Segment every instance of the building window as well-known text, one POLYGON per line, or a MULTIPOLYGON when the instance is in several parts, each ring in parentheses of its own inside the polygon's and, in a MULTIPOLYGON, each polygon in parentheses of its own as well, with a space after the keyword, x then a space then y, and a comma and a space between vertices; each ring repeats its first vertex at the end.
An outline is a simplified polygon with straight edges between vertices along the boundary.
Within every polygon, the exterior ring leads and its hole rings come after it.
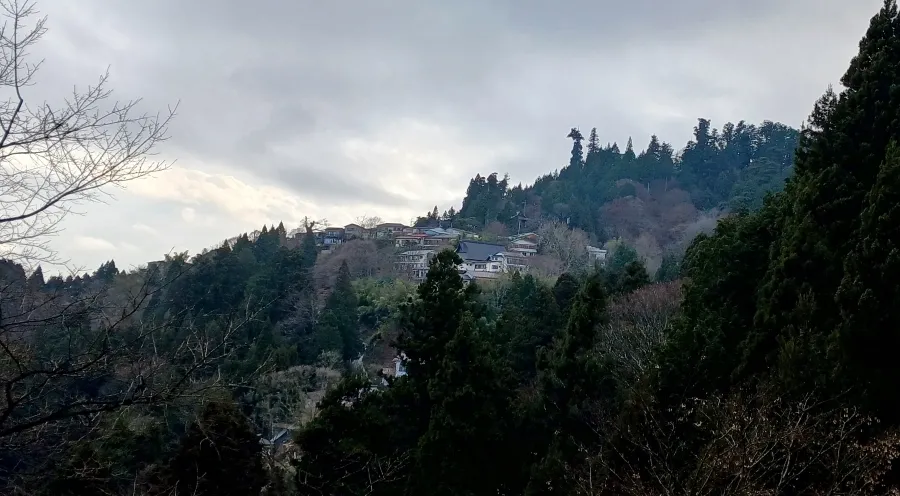
POLYGON ((492 266, 492 270, 497 271, 495 270, 499 270, 499 266, 497 264, 493 264, 492 266))
POLYGON ((486 270, 486 264, 475 264, 475 270, 486 270))

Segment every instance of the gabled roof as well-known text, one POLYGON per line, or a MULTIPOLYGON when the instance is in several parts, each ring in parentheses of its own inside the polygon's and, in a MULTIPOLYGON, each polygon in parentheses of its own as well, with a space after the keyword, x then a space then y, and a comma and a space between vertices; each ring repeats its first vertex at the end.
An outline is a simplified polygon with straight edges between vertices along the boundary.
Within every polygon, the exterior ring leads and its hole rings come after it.
POLYGON ((363 227, 357 224, 352 223, 345 226, 343 227, 346 229, 363 229, 363 227))
POLYGON ((501 245, 468 241, 461 241, 456 251, 464 261, 487 261, 495 254, 505 251, 505 246, 501 245))

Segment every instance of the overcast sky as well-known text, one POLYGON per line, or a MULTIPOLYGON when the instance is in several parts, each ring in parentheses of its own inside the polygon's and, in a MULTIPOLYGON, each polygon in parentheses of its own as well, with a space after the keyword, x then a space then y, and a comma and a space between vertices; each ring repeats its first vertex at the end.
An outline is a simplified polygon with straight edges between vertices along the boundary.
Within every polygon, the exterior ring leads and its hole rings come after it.
POLYGON ((342 225, 364 214, 405 222, 437 204, 441 210, 460 203, 469 179, 477 173, 508 172, 513 182, 527 182, 567 163, 570 143, 565 137, 570 127, 597 128, 602 141, 625 142, 630 135, 641 148, 653 133, 681 148, 699 117, 711 118, 716 127, 729 120, 776 120, 798 127, 829 83, 837 83, 882 0, 573 0, 563 3, 546 0, 254 0, 38 0, 38 8, 49 17, 47 35, 33 54, 46 60, 31 98, 40 99, 94 82, 107 67, 118 98, 143 97, 146 109, 161 109, 180 100, 180 109, 160 156, 178 161, 170 171, 131 185, 107 204, 81 207, 85 215, 69 217, 55 246, 75 263, 91 269, 113 257, 122 268, 153 260, 172 250, 196 252, 230 236, 282 219, 290 230, 306 215, 342 225))

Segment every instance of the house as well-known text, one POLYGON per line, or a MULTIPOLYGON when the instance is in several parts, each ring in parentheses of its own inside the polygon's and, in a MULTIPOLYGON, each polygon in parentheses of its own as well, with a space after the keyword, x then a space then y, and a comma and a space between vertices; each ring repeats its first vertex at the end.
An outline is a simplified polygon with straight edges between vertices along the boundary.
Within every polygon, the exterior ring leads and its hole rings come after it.
POLYGON ((360 225, 352 223, 344 226, 344 233, 345 239, 368 239, 370 236, 370 231, 360 225))
POLYGON ((281 424, 275 424, 272 426, 278 429, 272 437, 264 437, 260 435, 260 443, 266 450, 275 451, 292 441, 292 431, 296 429, 296 426, 281 424))
POLYGON ((396 247, 417 246, 421 246, 427 248, 433 248, 447 246, 460 237, 458 235, 439 228, 425 228, 415 230, 419 232, 406 233, 408 232, 396 233, 393 238, 396 247))
POLYGON ((438 252, 434 250, 424 249, 401 252, 396 258, 395 265, 398 273, 408 275, 411 279, 419 281, 425 279, 429 268, 430 261, 438 252))
POLYGON ((460 267, 461 273, 469 275, 477 279, 496 279, 504 270, 503 254, 506 250, 503 245, 484 243, 464 240, 459 242, 456 252, 463 261, 460 267))
POLYGON ((512 239, 507 246, 508 251, 520 254, 522 256, 526 257, 535 256, 538 251, 538 244, 536 240, 531 240, 527 238, 512 239))
POLYGON ((607 257, 608 252, 607 250, 592 246, 587 246, 588 253, 592 259, 601 262, 605 262, 607 257))
POLYGON ((507 251, 495 255, 494 258, 500 262, 503 272, 513 272, 517 271, 522 272, 526 272, 528 267, 527 262, 527 257, 520 253, 507 251))
POLYGON ((399 223, 383 223, 375 226, 375 237, 379 239, 392 238, 395 233, 402 233, 404 229, 407 229, 407 226, 399 223))
POLYGON ((345 232, 344 228, 336 227, 330 227, 323 230, 322 242, 326 246, 338 245, 342 243, 345 236, 345 232))
POLYGON ((407 234, 401 233, 396 235, 393 237, 395 246, 399 248, 411 246, 424 246, 424 239, 428 237, 428 235, 423 233, 419 233, 407 234))

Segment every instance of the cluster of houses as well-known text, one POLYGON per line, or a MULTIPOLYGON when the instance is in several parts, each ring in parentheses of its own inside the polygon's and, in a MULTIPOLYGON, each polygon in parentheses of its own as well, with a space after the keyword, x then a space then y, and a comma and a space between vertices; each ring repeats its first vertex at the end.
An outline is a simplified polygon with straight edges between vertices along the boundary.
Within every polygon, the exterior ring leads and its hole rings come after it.
MULTIPOLYGON (((399 251, 394 262, 397 272, 417 282, 425 279, 431 259, 439 252, 449 248, 454 249, 463 261, 458 270, 465 281, 497 279, 501 274, 515 272, 526 272, 528 268, 528 259, 538 254, 539 236, 531 232, 512 236, 499 242, 483 242, 478 234, 460 229, 436 227, 411 227, 398 223, 383 223, 369 229, 356 224, 349 224, 343 227, 330 227, 314 230, 315 242, 327 250, 352 239, 390 240, 399 251)), ((592 258, 603 261, 606 256, 606 250, 594 247, 587 247, 592 258)))
MULTIPOLYGON (((383 223, 371 228, 366 228, 357 224, 349 224, 343 227, 327 227, 313 231, 317 244, 327 247, 339 245, 352 239, 394 239, 399 236, 411 236, 420 235, 430 229, 424 228, 409 227, 399 223, 383 223)), ((464 231, 452 229, 440 230, 460 234, 471 234, 464 231)), ((297 234, 302 235, 302 232, 297 234)))

